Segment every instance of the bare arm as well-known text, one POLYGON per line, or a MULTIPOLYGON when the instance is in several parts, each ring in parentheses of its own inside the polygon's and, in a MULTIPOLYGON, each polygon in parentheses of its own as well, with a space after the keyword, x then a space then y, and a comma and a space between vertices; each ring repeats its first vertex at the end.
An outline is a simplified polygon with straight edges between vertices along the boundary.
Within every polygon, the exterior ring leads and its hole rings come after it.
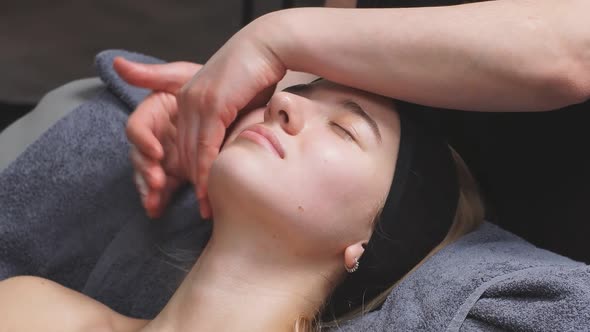
POLYGON ((486 2, 444 7, 389 9, 359 9, 299 8, 272 13, 259 20, 274 25, 276 33, 268 39, 268 46, 286 68, 316 74, 337 82, 400 99, 432 106, 481 111, 531 111, 550 110, 590 99, 590 20, 586 17, 590 9, 590 0, 497 0, 486 2))
MULTIPOLYGON (((277 84, 276 91, 280 91, 287 87, 298 84, 303 84, 308 83, 312 81, 318 77, 317 75, 301 72, 296 71, 288 70, 286 74, 282 80, 277 84)), ((328 8, 355 8, 357 1, 355 0, 326 0, 324 6, 328 8)))

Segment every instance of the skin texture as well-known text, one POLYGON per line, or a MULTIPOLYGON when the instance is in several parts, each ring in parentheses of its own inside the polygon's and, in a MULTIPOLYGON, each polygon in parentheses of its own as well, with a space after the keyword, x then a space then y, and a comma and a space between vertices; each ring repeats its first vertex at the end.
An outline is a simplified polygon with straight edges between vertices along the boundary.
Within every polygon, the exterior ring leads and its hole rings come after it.
POLYGON ((277 34, 268 34, 270 48, 286 68, 310 72, 342 84, 421 104, 472 111, 538 111, 554 109, 586 100, 590 97, 590 23, 584 17, 590 6, 587 1, 522 0, 518 1, 499 0, 444 7, 373 9, 347 9, 299 8, 270 14, 260 20, 259 25, 279 25, 277 34))
MULTIPOLYGON (((269 89, 290 69, 310 72, 338 82, 397 98, 435 106, 472 110, 536 111, 552 109, 586 100, 590 94, 588 21, 585 17, 590 5, 586 0, 554 0, 516 1, 498 0, 493 2, 445 8, 366 11, 352 19, 349 11, 335 11, 290 10, 269 15, 258 20, 237 35, 212 58, 203 72, 179 92, 175 89, 155 88, 169 93, 168 97, 151 99, 154 103, 173 104, 180 98, 184 109, 180 144, 183 168, 191 169, 190 181, 199 187, 200 206, 208 206, 206 188, 209 171, 218 153, 225 130, 241 110, 257 96, 264 101, 269 89), (204 114, 195 117, 195 110, 204 114), (308 24, 300 24, 303 17, 308 24)), ((47 326, 59 326, 58 331, 64 331, 61 318, 74 312, 80 320, 68 325, 73 330, 131 331, 147 322, 141 322, 133 328, 127 325, 129 319, 120 317, 79 294, 66 296, 67 290, 34 278, 18 278, 0 283, 0 314, 6 331, 49 330, 47 326), (32 320, 29 312, 46 312, 50 305, 55 310, 50 317, 36 314, 32 320), (37 296, 53 297, 54 301, 50 304, 39 301, 26 301, 37 296), (54 303, 65 303, 65 308, 56 308, 54 303)), ((206 310, 223 308, 223 292, 211 294, 186 286, 184 293, 192 296, 176 296, 176 303, 203 303, 198 317, 216 317, 206 310)), ((171 304, 159 322, 164 325, 177 315, 182 315, 181 306, 171 304)), ((228 271, 226 266, 215 266, 214 260, 208 260, 216 268, 205 281, 214 282, 212 276, 228 271)), ((150 168, 168 169, 158 158, 165 158, 163 149, 150 168)), ((347 255, 353 245, 344 250, 344 263, 350 267, 350 258, 360 250, 347 255)), ((255 276, 256 270, 246 271, 249 265, 241 265, 240 275, 255 276)), ((298 237, 294 242, 300 248, 305 240, 298 237)), ((275 211, 279 213, 289 208, 281 205, 275 211)), ((205 269, 207 260, 203 260, 201 270, 205 269)), ((158 155, 159 151, 141 153, 158 155)), ((230 281, 226 287, 239 285, 230 281)), ((277 303, 265 302, 269 306, 277 303)))
MULTIPOLYGON (((149 65, 128 61, 123 58, 117 58, 114 62, 114 68, 121 77, 129 84, 153 90, 152 94, 142 102, 132 114, 127 125, 127 137, 132 145, 130 155, 135 171, 135 180, 147 215, 153 218, 158 218, 164 211, 172 195, 181 185, 190 180, 187 174, 181 167, 178 156, 178 149, 171 145, 176 143, 176 121, 169 121, 177 117, 178 109, 178 96, 180 88, 196 74, 203 65, 184 62, 176 62, 159 65, 149 65), (169 152, 164 156, 164 148, 169 152), (159 125, 164 123, 168 125, 159 125)), ((280 91, 289 86, 313 81, 318 76, 308 73, 289 70, 276 87, 276 91, 280 91)), ((329 0, 325 2, 325 7, 346 8, 356 8, 356 0, 329 0)), ((210 207, 207 200, 200 200, 201 216, 210 217, 210 207)))
POLYGON ((370 238, 372 220, 391 183, 399 137, 399 121, 388 100, 374 96, 367 99, 363 93, 326 82, 318 83, 315 89, 297 94, 282 92, 274 94, 267 107, 249 112, 232 131, 212 169, 210 197, 215 218, 213 234, 209 245, 185 282, 159 318, 146 327, 146 331, 155 331, 171 325, 176 330, 251 330, 274 331, 289 330, 297 315, 314 309, 344 272, 344 265, 352 266, 355 258, 362 253, 362 244, 370 238), (266 148, 240 136, 241 130, 261 121, 277 135, 286 152, 282 160, 266 148), (377 143, 363 120, 342 110, 337 103, 352 96, 379 124, 383 136, 381 145, 377 143), (354 142, 330 121, 355 128, 360 143, 354 142), (244 303, 256 302, 251 311, 241 306, 240 313, 230 309, 235 300, 236 291, 244 303), (181 308, 202 308, 187 313, 181 308), (210 318, 223 316, 220 322, 210 318))
POLYGON ((244 113, 233 128, 212 168, 210 197, 215 217, 212 236, 198 261, 162 312, 152 321, 136 320, 119 315, 102 305, 82 295, 52 283, 49 287, 38 285, 50 283, 42 279, 27 277, 15 278, 0 282, 0 331, 36 331, 42 326, 62 331, 92 330, 97 331, 290 331, 299 315, 310 315, 317 310, 329 292, 346 273, 345 266, 352 267, 371 235, 373 219, 386 196, 393 177, 399 143, 399 119, 389 99, 321 80, 306 88, 275 93, 267 106, 244 113), (274 133, 283 147, 284 157, 279 157, 269 148, 248 138, 247 129, 256 124, 262 125, 274 133), (342 101, 354 101, 377 123, 381 137, 379 141, 365 120, 342 106, 342 101), (30 306, 37 312, 48 312, 52 314, 30 317, 30 306), (70 320, 65 330, 60 323, 66 318, 70 320), (236 305, 236 296, 242 304, 253 303, 257 305, 236 305), (40 301, 51 297, 52 301, 40 301))
POLYGON ((176 62, 163 65, 145 65, 127 61, 121 57, 114 60, 114 67, 118 74, 130 84, 153 90, 151 94, 141 102, 131 115, 127 123, 126 132, 128 139, 132 145, 130 155, 135 171, 135 179, 146 213, 153 218, 159 217, 164 211, 173 193, 184 183, 188 182, 188 177, 178 158, 176 120, 178 111, 177 96, 178 90, 203 66, 185 62, 176 62))
POLYGON ((181 90, 178 99, 179 110, 178 143, 180 163, 190 170, 189 179, 196 186, 198 198, 207 205, 207 183, 211 166, 217 155, 226 130, 241 110, 266 99, 288 70, 308 72, 341 84, 399 99, 426 105, 475 111, 537 111, 550 110, 587 100, 590 95, 590 24, 586 17, 590 4, 587 0, 498 0, 446 7, 383 9, 298 8, 271 13, 256 20, 241 30, 226 43, 181 90))
MULTIPOLYGON (((317 236, 317 242, 327 246, 339 228, 338 224, 354 224, 353 220, 363 220, 371 222, 378 209, 391 180, 390 170, 394 167, 391 157, 392 146, 397 146, 397 141, 392 143, 393 138, 380 142, 374 136, 369 126, 357 116, 343 109, 338 103, 349 99, 352 90, 321 80, 309 91, 291 93, 279 92, 272 97, 267 107, 254 110, 247 114, 233 130, 212 169, 211 180, 217 190, 210 195, 217 202, 242 202, 239 211, 247 211, 252 208, 257 209, 251 212, 256 214, 260 206, 265 206, 264 213, 271 209, 284 220, 280 227, 286 227, 281 233, 301 232, 307 234, 302 238, 307 241, 317 236), (251 152, 253 142, 236 135, 253 122, 263 121, 274 131, 285 149, 285 159, 279 159, 265 153, 265 160, 251 152), (249 188, 244 192, 229 189, 238 183, 238 187, 249 188), (348 130, 355 135, 354 139, 349 137, 344 130, 348 130), (226 199, 227 191, 232 193, 232 199, 226 199), (342 215, 332 212, 340 209, 342 215), (226 192, 217 192, 227 187, 226 192), (324 221, 318 226, 317 220, 324 221), (256 200, 257 196, 264 200, 256 200)), ((379 104, 371 103, 364 107, 387 132, 397 132, 397 120, 389 107, 390 101, 379 97, 379 104)), ((312 254, 309 242, 295 243, 291 247, 302 253, 312 254)), ((213 205, 215 213, 222 215, 231 209, 213 205)), ((349 238, 343 232, 336 238, 349 238)), ((333 244, 333 249, 340 250, 340 244, 333 244)), ((355 90, 354 97, 364 95, 355 90)), ((297 236, 290 236, 289 240, 296 240, 297 236)), ((356 229, 349 234, 357 234, 356 229)))
MULTIPOLYGON (((177 99, 179 90, 202 66, 198 64, 183 62, 176 62, 159 65, 148 65, 129 61, 119 57, 114 60, 114 68, 121 77, 130 84, 152 90, 152 94, 141 102, 131 115, 126 128, 127 137, 132 146, 129 154, 135 170, 135 180, 147 215, 153 218, 158 218, 164 211, 174 192, 189 179, 178 158, 176 119, 178 111, 178 104, 177 99)), ((289 71, 282 81, 277 84, 277 92, 289 86, 313 81, 317 76, 306 73, 289 71)), ((203 215, 210 216, 210 208, 207 201, 201 201, 200 207, 203 215)))

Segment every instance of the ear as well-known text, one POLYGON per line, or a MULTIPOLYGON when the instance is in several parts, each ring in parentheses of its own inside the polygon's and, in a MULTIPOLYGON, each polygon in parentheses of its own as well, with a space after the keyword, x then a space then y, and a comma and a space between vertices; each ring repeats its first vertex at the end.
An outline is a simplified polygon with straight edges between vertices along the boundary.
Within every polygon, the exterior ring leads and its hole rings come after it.
POLYGON ((344 252, 344 264, 346 268, 353 268, 356 263, 357 260, 359 260, 363 253, 365 249, 364 250, 364 245, 366 245, 366 243, 362 241, 360 241, 347 247, 344 252))

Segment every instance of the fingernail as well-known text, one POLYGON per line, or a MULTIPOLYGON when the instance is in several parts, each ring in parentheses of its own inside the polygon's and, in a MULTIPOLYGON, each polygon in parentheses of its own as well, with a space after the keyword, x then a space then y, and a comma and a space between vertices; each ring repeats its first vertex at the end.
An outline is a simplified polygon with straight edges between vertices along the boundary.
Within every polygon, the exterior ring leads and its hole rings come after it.
POLYGON ((142 196, 142 200, 145 199, 146 195, 147 195, 148 189, 147 185, 143 177, 137 172, 135 174, 135 181, 141 196, 142 196))
POLYGON ((199 208, 200 210, 201 218, 204 219, 208 219, 210 216, 208 212, 209 212, 205 206, 206 205, 200 204, 199 208))

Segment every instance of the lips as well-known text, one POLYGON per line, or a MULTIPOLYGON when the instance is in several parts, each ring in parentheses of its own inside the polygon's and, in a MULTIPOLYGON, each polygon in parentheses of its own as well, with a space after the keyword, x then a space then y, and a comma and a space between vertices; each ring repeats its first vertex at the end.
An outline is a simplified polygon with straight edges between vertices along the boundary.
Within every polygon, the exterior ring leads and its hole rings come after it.
POLYGON ((285 154, 282 146, 279 140, 272 130, 265 127, 259 124, 256 124, 247 128, 240 133, 240 136, 250 139, 266 147, 273 152, 282 159, 284 159, 285 154))

